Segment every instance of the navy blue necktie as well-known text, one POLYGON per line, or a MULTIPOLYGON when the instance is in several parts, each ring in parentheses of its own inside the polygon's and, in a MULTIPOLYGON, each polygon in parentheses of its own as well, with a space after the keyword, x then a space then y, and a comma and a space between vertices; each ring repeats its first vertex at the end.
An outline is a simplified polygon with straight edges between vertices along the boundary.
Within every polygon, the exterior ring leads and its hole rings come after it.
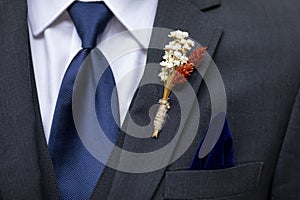
MULTIPOLYGON (((104 30, 108 22, 113 15, 103 2, 74 2, 68 9, 71 18, 82 41, 82 48, 72 60, 64 76, 59 93, 54 114, 49 141, 49 149, 52 159, 62 199, 88 199, 92 192, 105 166, 92 156, 85 147, 79 137, 74 123, 72 107, 72 96, 74 84, 77 74, 80 70, 81 66, 95 47, 97 42, 97 38, 104 30)), ((115 84, 114 77, 109 66, 105 71, 99 82, 95 96, 96 102, 95 108, 99 123, 103 125, 103 128, 109 139, 115 140, 119 130, 115 122, 111 113, 108 108, 111 108, 111 97, 115 84)))

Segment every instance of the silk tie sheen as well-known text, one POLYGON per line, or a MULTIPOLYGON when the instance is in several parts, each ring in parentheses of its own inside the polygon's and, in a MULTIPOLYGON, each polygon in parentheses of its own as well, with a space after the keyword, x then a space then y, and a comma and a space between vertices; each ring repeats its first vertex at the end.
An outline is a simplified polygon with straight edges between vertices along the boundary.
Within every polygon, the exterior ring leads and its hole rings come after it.
MULTIPOLYGON (((90 154, 81 141, 76 129, 73 117, 72 106, 72 96, 74 84, 77 74, 85 60, 96 45, 98 36, 103 32, 107 24, 113 15, 103 2, 74 2, 68 9, 69 14, 82 41, 82 48, 73 59, 68 67, 63 79, 56 104, 51 130, 49 142, 49 149, 52 159, 62 199, 88 199, 91 195, 94 188, 104 168, 104 164, 100 162, 90 154)), ((103 125, 105 133, 108 132, 107 137, 114 141, 118 133, 118 128, 109 109, 111 105, 110 99, 115 83, 111 69, 108 67, 105 71, 99 82, 96 93, 95 108, 99 123, 103 125)))

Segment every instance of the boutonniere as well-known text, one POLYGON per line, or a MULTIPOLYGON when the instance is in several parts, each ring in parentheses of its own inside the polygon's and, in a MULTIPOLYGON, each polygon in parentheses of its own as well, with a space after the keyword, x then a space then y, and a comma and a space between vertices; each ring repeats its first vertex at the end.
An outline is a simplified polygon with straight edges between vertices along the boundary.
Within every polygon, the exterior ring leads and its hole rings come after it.
POLYGON ((181 84, 185 83, 190 75, 194 71, 195 67, 199 67, 201 62, 205 56, 207 47, 202 47, 196 48, 188 57, 188 54, 194 46, 195 42, 187 37, 189 37, 188 33, 178 30, 169 33, 168 37, 174 39, 168 43, 164 48, 165 52, 163 60, 160 64, 162 66, 159 76, 161 80, 164 84, 164 88, 163 97, 159 101, 159 106, 158 110, 154 119, 154 131, 152 137, 157 138, 159 133, 163 127, 168 111, 171 107, 169 101, 169 97, 172 90, 177 84, 181 84))

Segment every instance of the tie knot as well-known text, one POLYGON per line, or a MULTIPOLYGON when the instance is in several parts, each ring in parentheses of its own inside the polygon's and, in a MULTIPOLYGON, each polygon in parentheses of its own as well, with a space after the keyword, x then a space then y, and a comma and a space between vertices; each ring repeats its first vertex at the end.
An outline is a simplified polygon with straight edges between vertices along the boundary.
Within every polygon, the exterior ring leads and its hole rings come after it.
POLYGON ((68 9, 68 11, 78 33, 78 34, 82 41, 82 47, 90 49, 95 47, 96 45, 98 35, 103 32, 107 24, 113 15, 107 6, 102 2, 81 2, 75 1, 68 9))

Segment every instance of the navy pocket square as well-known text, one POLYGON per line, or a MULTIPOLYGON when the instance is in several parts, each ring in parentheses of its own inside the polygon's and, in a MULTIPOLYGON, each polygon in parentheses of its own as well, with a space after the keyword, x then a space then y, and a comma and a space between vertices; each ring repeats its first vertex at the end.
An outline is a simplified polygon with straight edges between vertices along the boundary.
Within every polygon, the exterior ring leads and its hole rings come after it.
POLYGON ((213 131, 207 131, 201 141, 194 157, 192 164, 190 168, 192 170, 213 170, 220 169, 229 168, 234 166, 233 143, 231 131, 230 131, 227 120, 225 116, 221 114, 215 117, 210 126, 216 126, 210 130, 213 131), (209 148, 209 152, 203 156, 203 152, 209 148), (218 126, 220 128, 214 128, 218 126), (221 129, 221 134, 219 133, 221 129))

